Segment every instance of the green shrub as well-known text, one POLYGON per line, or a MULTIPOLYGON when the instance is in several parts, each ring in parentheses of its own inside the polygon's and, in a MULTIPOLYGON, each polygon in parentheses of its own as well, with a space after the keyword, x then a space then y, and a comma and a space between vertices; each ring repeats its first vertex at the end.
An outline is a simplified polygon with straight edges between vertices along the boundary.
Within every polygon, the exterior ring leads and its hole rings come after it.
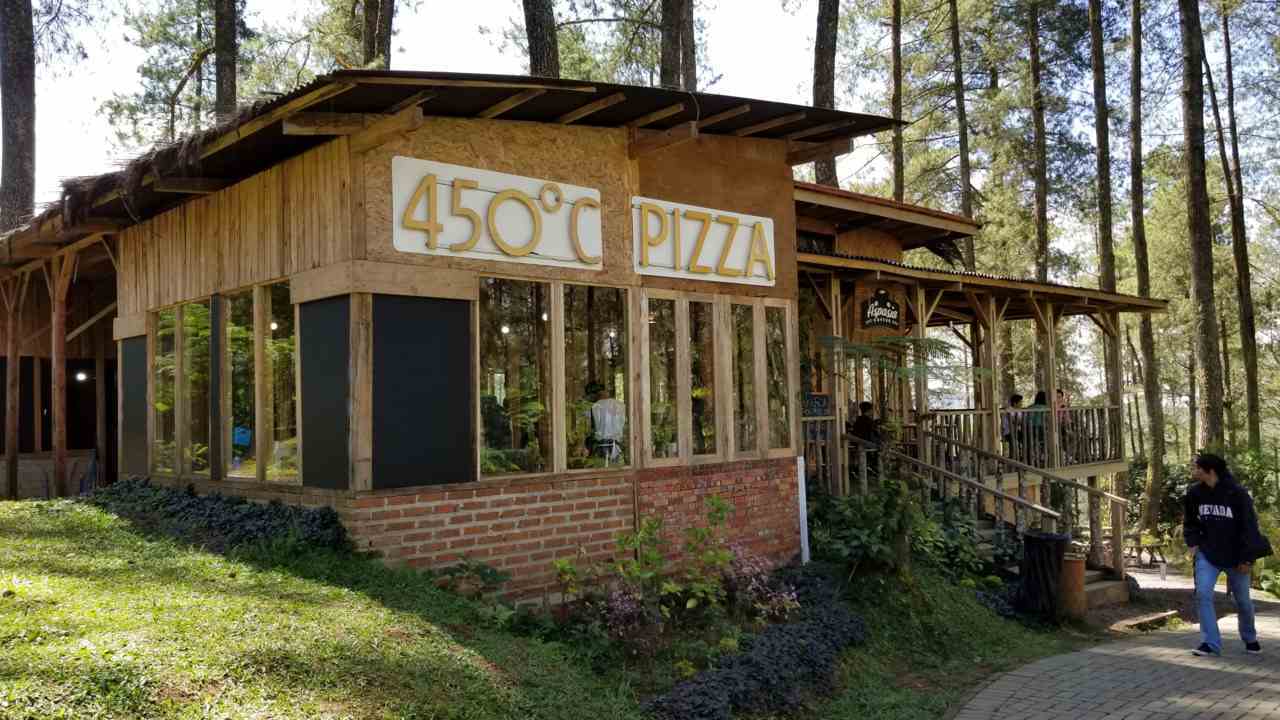
POLYGON ((814 509, 810 516, 810 535, 814 558, 844 565, 851 578, 861 570, 891 570, 906 569, 909 558, 911 532, 923 519, 907 481, 890 477, 885 479, 867 494, 842 497, 820 494, 815 498, 814 509))

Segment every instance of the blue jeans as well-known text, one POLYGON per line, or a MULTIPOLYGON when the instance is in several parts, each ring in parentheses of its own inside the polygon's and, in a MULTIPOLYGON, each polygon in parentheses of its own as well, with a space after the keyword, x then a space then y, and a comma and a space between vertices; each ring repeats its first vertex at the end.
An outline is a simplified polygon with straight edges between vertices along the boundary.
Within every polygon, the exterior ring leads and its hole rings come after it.
POLYGON ((1195 583, 1198 612, 1203 643, 1207 644, 1216 652, 1221 652, 1222 641, 1218 626, 1214 603, 1215 586, 1220 573, 1227 572, 1228 588, 1234 599, 1238 613, 1238 627, 1242 640, 1246 643, 1257 642, 1254 606, 1249 593, 1249 575, 1237 572, 1234 568, 1219 568, 1210 562, 1203 553, 1197 552, 1195 560, 1195 583))

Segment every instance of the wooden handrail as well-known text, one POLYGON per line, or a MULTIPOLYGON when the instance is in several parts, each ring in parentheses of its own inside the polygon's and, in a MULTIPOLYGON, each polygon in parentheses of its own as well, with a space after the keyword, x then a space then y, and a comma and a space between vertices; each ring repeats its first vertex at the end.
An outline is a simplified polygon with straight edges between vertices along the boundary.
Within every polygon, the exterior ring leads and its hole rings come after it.
POLYGON ((930 431, 923 431, 926 435, 946 443, 968 450, 977 454, 1006 464, 1018 469, 1038 475, 1052 482, 1057 483, 1114 501, 1130 505, 1135 504, 1126 498, 1061 477, 1044 470, 946 437, 930 431))
POLYGON ((880 452, 923 467, 938 474, 999 498, 1052 518, 1056 521, 1061 518, 1061 514, 1053 510, 1029 501, 1018 496, 1009 494, 997 489, 988 487, 977 481, 938 467, 895 450, 865 440, 854 436, 848 436, 849 440, 870 451, 880 452))

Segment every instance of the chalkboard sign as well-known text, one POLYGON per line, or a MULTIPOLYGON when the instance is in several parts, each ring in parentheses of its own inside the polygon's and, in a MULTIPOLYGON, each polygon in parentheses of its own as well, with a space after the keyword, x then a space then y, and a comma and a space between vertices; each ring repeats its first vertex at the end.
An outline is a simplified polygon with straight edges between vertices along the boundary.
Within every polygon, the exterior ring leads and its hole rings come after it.
POLYGON ((900 304, 894 301, 887 290, 879 289, 862 304, 862 324, 864 328, 900 328, 901 313, 900 304))

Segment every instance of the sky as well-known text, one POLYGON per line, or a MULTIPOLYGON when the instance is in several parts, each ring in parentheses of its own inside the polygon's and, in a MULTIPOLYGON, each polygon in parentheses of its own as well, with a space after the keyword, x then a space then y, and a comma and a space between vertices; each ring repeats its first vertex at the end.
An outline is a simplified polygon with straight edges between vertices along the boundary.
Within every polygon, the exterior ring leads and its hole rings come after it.
MULTIPOLYGON (((71 67, 41 67, 37 73, 37 133, 36 192, 38 205, 57 199, 61 179, 110 171, 139 150, 119 147, 100 105, 115 94, 128 92, 137 84, 142 52, 124 40, 123 30, 113 24, 81 33, 90 58, 71 67)), ((782 0, 710 0, 700 5, 709 27, 704 51, 720 80, 707 91, 756 99, 807 104, 811 99, 812 51, 816 9, 816 0, 789 0, 784 9, 782 0)), ((472 0, 444 3, 437 0, 422 0, 416 8, 397 12, 393 69, 513 74, 524 74, 524 58, 517 49, 502 50, 500 30, 522 16, 520 0, 472 0), (495 31, 482 34, 481 26, 495 31)), ((283 22, 309 5, 305 0, 248 0, 246 15, 266 21, 283 22)), ((840 164, 842 180, 863 169, 864 158, 855 153, 840 164)), ((862 111, 855 107, 840 107, 844 110, 862 111)))

